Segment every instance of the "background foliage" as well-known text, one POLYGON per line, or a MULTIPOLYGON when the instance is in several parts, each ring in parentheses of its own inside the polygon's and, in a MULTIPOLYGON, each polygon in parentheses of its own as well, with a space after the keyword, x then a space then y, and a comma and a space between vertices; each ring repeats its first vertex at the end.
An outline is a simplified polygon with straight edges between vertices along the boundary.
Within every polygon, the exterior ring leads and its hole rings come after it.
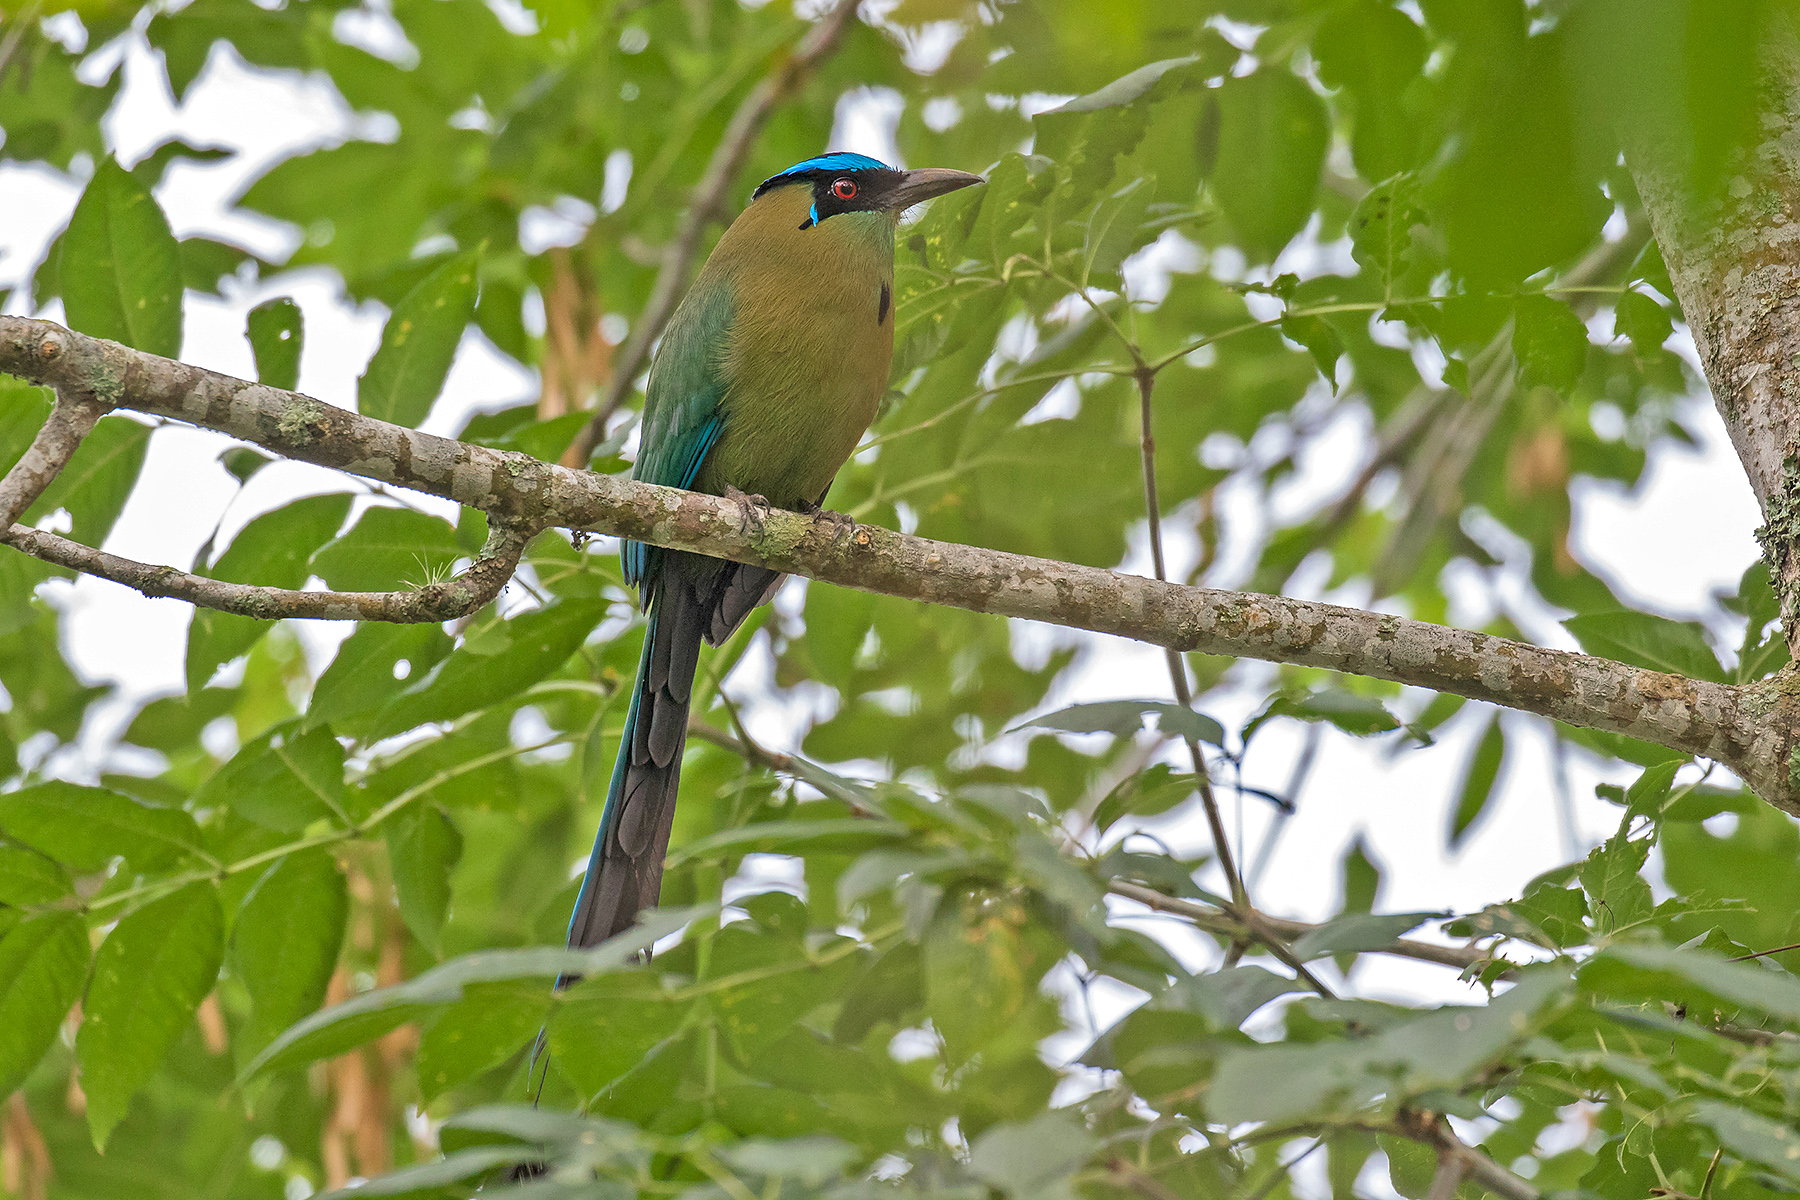
MULTIPOLYGON (((773 653, 776 691, 829 697, 772 772, 719 736, 691 745, 661 912, 644 938, 581 959, 584 981, 552 996, 562 930, 594 823, 641 634, 610 544, 545 535, 501 609, 451 627, 360 626, 316 679, 283 627, 203 611, 188 634, 186 693, 154 700, 102 754, 76 750, 86 714, 105 697, 70 669, 35 560, 0 557, 5 792, 0 793, 0 1055, 5 1189, 26 1196, 291 1196, 417 1163, 377 1188, 432 1193, 525 1159, 553 1164, 531 1195, 1425 1196, 1436 1159, 1413 1135, 1444 1113, 1489 1156, 1561 1195, 1750 1197, 1800 1188, 1800 956, 1726 960, 1800 940, 1800 837, 1792 820, 1649 746, 1564 729, 1584 753, 1643 767, 1605 844, 1481 913, 1373 918, 1382 878, 1359 844, 1346 855, 1341 916, 1294 947, 1338 995, 1315 996, 1256 946, 1229 946, 1194 973, 1105 892, 1131 880, 1206 904, 1218 878, 1154 836, 1195 814, 1169 735, 1200 733, 1224 781, 1266 720, 1305 721, 1406 746, 1453 719, 1483 723, 1444 836, 1455 845, 1485 813, 1514 727, 1442 700, 1297 669, 1252 678, 1267 706, 1234 730, 1157 707, 1168 680, 1145 679, 1145 702, 1066 711, 1003 744, 1092 649, 1032 653, 998 620, 819 587, 704 660, 698 714, 719 731, 737 723, 721 682, 743 655, 773 653), (1412 1006, 1358 996, 1356 955, 1420 925, 1486 948, 1465 1004, 1412 1006), (1070 1063, 1045 1040, 1085 1028, 1082 994, 1107 986, 1142 1001, 1070 1063), (750 852, 802 856, 805 886, 723 894, 750 852), (546 1026, 542 1107, 524 1108, 529 1045, 546 1026)), ((1144 524, 1141 380, 1153 380, 1155 497, 1193 578, 1276 591, 1293 580, 1445 621, 1449 571, 1493 585, 1508 562, 1590 651, 1705 678, 1759 679, 1787 662, 1764 572, 1753 567, 1712 630, 1632 610, 1568 548, 1572 479, 1636 481, 1694 379, 1665 345, 1680 316, 1612 130, 1640 118, 1680 132, 1696 182, 1721 185, 1755 118, 1747 64, 1774 9, 1597 0, 904 1, 862 24, 762 134, 727 198, 816 151, 852 88, 892 89, 904 161, 984 171, 989 185, 943 198, 901 236, 894 390, 831 505, 921 534, 1107 567, 1130 557, 1144 524), (1366 468, 1318 511, 1284 515, 1274 500, 1333 421, 1355 411, 1373 428, 1366 468), (1219 490, 1230 481, 1256 498, 1248 559, 1220 578, 1219 490)), ((0 25, 0 156, 83 180, 80 204, 12 309, 60 304, 71 326, 168 356, 180 351, 183 293, 219 293, 320 265, 393 313, 357 393, 361 411, 411 425, 427 417, 467 326, 540 376, 539 400, 470 420, 463 437, 556 459, 572 441, 733 107, 806 27, 784 2, 541 0, 520 9, 468 0, 212 0, 149 5, 34 5, 0 25), (205 237, 175 238, 154 194, 170 163, 219 153, 173 141, 128 166, 110 157, 105 123, 121 74, 92 66, 117 39, 148 42, 179 99, 217 56, 328 80, 370 134, 276 163, 238 201, 301 232, 282 264, 205 237), (528 252, 521 220, 574 200, 586 230, 572 246, 528 252)), ((260 515, 196 567, 239 582, 383 589, 438 576, 482 544, 479 513, 451 522, 352 484, 260 515)), ((99 545, 134 489, 153 427, 109 416, 34 512, 99 545)), ((278 297, 252 311, 246 331, 262 380, 291 387, 305 335, 298 307, 278 297)), ((0 379, 0 450, 16 459, 48 408, 42 391, 0 379)), ((1190 660, 1199 694, 1246 685, 1228 662, 1190 660)), ((594 466, 623 470, 632 397, 594 466)), ((265 462, 244 448, 224 460, 241 482, 265 462)), ((1488 629, 1517 632, 1497 585, 1488 629)))

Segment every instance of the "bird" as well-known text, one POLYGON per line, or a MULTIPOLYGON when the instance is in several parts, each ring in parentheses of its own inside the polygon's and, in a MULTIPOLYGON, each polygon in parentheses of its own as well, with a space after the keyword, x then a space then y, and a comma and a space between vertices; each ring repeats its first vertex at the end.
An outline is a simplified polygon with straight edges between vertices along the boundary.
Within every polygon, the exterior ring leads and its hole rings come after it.
MULTIPOLYGON (((937 168, 903 170, 861 154, 837 152, 806 159, 764 180, 720 239, 670 320, 652 361, 632 478, 797 511, 822 512, 827 490, 868 427, 887 386, 893 351, 895 233, 900 215, 915 204, 984 181, 976 174, 937 168)), ((643 648, 600 824, 569 925, 568 946, 587 948, 631 927, 639 911, 657 904, 676 800, 694 678, 702 642, 718 646, 779 588, 784 576, 770 569, 628 541, 620 548, 624 579, 637 589, 647 617, 643 648)))

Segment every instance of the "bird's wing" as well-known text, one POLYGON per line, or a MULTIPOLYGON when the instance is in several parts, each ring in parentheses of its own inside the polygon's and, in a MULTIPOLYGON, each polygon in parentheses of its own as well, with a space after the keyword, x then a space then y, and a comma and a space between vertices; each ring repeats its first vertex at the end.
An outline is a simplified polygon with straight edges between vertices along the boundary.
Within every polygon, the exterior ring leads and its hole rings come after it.
MULTIPOLYGON (((680 488, 690 487, 724 426, 726 382, 720 365, 731 319, 731 297, 722 286, 702 290, 698 285, 682 303, 663 338, 650 375, 634 478, 641 481, 680 488)), ((621 552, 626 581, 641 586, 655 576, 657 549, 628 541, 621 552)))

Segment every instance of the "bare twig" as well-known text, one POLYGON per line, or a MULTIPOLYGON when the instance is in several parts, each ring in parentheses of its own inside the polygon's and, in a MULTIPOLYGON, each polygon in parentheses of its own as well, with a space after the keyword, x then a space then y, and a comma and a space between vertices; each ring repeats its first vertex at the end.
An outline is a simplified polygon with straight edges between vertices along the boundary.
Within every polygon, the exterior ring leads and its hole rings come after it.
POLYGON ((1767 801, 1800 814, 1800 794, 1786 768, 1800 728, 1800 700, 1783 676, 1741 685, 1711 683, 1396 616, 1278 596, 1191 587, 1111 571, 927 539, 870 526, 820 522, 807 515, 771 512, 750 523, 738 501, 557 467, 527 455, 476 446, 367 418, 306 397, 146 354, 29 318, 0 315, 0 370, 61 388, 96 379, 121 380, 116 405, 223 432, 281 455, 482 508, 492 520, 530 530, 562 525, 759 565, 861 590, 1120 636, 1176 650, 1295 663, 1442 691, 1654 743, 1728 765, 1767 801))
POLYGON ((569 450, 568 460, 585 465, 605 434, 607 422, 630 391, 687 283, 689 271, 706 228, 747 159, 752 144, 775 109, 791 97, 836 50, 856 14, 859 0, 844 0, 813 27, 781 62, 752 88, 735 111, 693 193, 692 201, 676 234, 663 253, 662 263, 649 299, 611 365, 608 383, 593 418, 585 425, 569 450))
POLYGON ((0 541, 45 561, 122 584, 151 597, 180 599, 201 607, 263 619, 301 618, 370 620, 403 623, 438 622, 464 616, 490 603, 513 575, 528 538, 497 524, 482 555, 457 577, 404 592, 361 592, 305 591, 226 582, 159 565, 146 564, 101 551, 51 533, 14 524, 0 536, 0 541))
POLYGON ((23 455, 0 482, 0 528, 12 525, 42 493, 63 469, 103 413, 102 407, 94 402, 67 397, 60 391, 50 414, 23 455))
POLYGON ((1745 961, 1794 950, 1800 949, 1800 943, 1791 943, 1786 945, 1733 957, 1726 960, 1731 962, 1745 961))
MULTIPOLYGON (((1154 910, 1184 917, 1200 928, 1230 938, 1250 937, 1244 922, 1237 916, 1217 907, 1166 895, 1146 886, 1125 881, 1112 881, 1107 889, 1114 894, 1140 903, 1154 910)), ((1464 970, 1493 961, 1493 956, 1480 948, 1443 946, 1411 939, 1399 938, 1367 952, 1408 958, 1464 970)), ((1265 913, 1258 913, 1258 918, 1270 931, 1291 942, 1317 929, 1318 925, 1275 917, 1265 913)), ((1511 970, 1498 977, 1511 978, 1511 970)))

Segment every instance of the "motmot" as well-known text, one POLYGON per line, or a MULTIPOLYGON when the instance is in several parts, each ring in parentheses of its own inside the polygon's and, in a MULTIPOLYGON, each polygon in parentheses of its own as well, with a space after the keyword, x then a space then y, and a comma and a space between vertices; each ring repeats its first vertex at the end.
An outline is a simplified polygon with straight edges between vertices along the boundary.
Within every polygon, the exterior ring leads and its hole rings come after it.
MULTIPOLYGON (((807 159, 765 180, 719 241, 669 322, 651 364, 634 479, 718 495, 740 495, 781 509, 821 512, 827 490, 868 427, 886 390, 893 352, 895 232, 901 213, 917 203, 982 181, 978 175, 943 169, 898 170, 860 154, 834 153, 807 159)), ((701 643, 720 645, 785 578, 771 569, 627 541, 620 552, 625 580, 637 588, 648 619, 643 648, 604 809, 567 935, 570 947, 588 947, 630 927, 639 910, 657 904, 676 800, 693 686, 701 643)))

